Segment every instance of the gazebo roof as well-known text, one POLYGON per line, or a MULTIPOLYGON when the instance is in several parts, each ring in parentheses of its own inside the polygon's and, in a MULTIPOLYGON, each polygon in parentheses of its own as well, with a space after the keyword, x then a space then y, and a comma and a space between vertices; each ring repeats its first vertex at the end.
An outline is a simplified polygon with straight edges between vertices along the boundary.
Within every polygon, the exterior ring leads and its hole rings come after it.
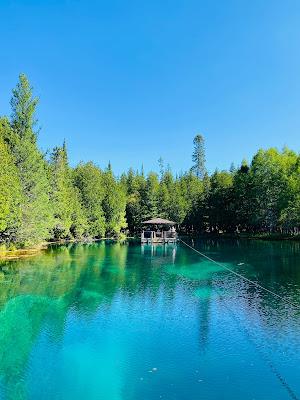
POLYGON ((176 222, 160 218, 153 218, 155 219, 146 220, 148 221, 143 221, 142 223, 146 225, 176 225, 176 222))

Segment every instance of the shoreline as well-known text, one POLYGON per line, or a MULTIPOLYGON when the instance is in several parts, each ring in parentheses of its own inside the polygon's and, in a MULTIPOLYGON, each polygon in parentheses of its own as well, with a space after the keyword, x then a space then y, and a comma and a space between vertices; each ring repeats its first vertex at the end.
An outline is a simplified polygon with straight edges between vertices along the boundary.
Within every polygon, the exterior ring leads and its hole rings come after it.
MULTIPOLYGON (((61 245, 74 243, 85 244, 95 242, 99 242, 103 240, 120 241, 125 241, 129 239, 139 240, 139 236, 129 236, 123 239, 108 237, 96 239, 82 240, 78 240, 74 239, 45 242, 35 247, 26 248, 0 251, 0 261, 5 261, 16 260, 18 259, 32 257, 41 253, 46 250, 52 245, 61 245)), ((184 234, 179 236, 194 238, 192 239, 199 239, 203 238, 208 239, 239 239, 252 240, 275 241, 300 241, 300 233, 299 235, 269 234, 248 234, 244 233, 240 234, 218 233, 203 233, 201 234, 184 234)))
POLYGON ((15 260, 22 258, 26 258, 34 256, 40 253, 45 250, 46 250, 48 245, 44 245, 42 246, 29 248, 10 250, 0 251, 0 261, 4 261, 15 260))
POLYGON ((0 261, 5 261, 14 260, 31 257, 39 254, 48 249, 52 245, 62 245, 74 243, 82 244, 86 244, 95 242, 99 242, 104 240, 109 241, 107 240, 116 241, 122 241, 135 238, 130 236, 125 238, 126 239, 121 238, 121 239, 110 237, 106 237, 97 239, 81 240, 73 239, 63 240, 44 242, 34 247, 32 247, 10 250, 6 250, 0 251, 0 261))
POLYGON ((300 235, 291 235, 275 233, 272 234, 268 233, 249 234, 247 233, 236 234, 232 233, 203 233, 199 234, 184 234, 180 236, 190 237, 194 239, 198 238, 202 238, 209 239, 209 238, 216 239, 238 239, 253 240, 276 241, 300 241, 300 235))

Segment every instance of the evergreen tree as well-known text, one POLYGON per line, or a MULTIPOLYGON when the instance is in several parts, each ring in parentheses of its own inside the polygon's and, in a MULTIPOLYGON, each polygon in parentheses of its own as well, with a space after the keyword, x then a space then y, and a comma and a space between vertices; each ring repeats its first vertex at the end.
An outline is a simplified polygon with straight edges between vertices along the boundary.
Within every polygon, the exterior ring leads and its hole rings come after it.
POLYGON ((162 181, 159 186, 157 197, 158 197, 158 213, 160 217, 168 219, 170 218, 170 214, 171 204, 170 194, 171 194, 168 187, 166 183, 162 181))
POLYGON ((205 162, 205 153, 204 140, 203 136, 198 134, 199 135, 196 135, 193 141, 194 146, 194 150, 192 155, 192 159, 193 163, 192 170, 198 178, 203 179, 206 173, 205 162))
POLYGON ((187 210, 185 200, 180 190, 180 186, 179 182, 175 181, 170 191, 170 198, 169 211, 168 218, 173 221, 174 221, 178 224, 181 224, 186 216, 187 210))
POLYGON ((5 140, 12 134, 8 119, 0 118, 0 198, 0 242, 8 243, 16 241, 16 232, 19 226, 21 217, 20 208, 22 197, 22 191, 18 171, 15 165, 14 159, 5 140))
POLYGON ((143 211, 143 205, 142 203, 143 193, 145 193, 145 189, 146 183, 144 175, 137 173, 135 174, 131 167, 126 178, 126 191, 127 195, 126 212, 126 218, 130 232, 136 232, 141 228, 141 224, 144 216, 143 211))
POLYGON ((12 114, 11 118, 12 120, 12 126, 14 130, 21 139, 23 138, 32 142, 36 143, 36 134, 33 129, 37 122, 35 117, 35 113, 38 102, 38 98, 32 96, 32 88, 28 79, 25 74, 19 74, 19 81, 15 89, 13 89, 12 94, 11 102, 12 114))
POLYGON ((126 195, 123 189, 121 184, 117 182, 112 172, 111 165, 103 174, 103 179, 104 195, 102 203, 106 224, 106 231, 108 235, 119 235, 123 229, 127 227, 125 216, 126 204, 126 195))
POLYGON ((179 182, 181 195, 183 196, 186 210, 186 215, 184 219, 183 223, 187 231, 201 231, 204 227, 204 218, 206 218, 205 207, 205 198, 206 194, 204 188, 204 179, 203 181, 199 179, 190 171, 188 173, 184 174, 181 178, 179 182))
POLYGON ((26 76, 22 74, 16 87, 13 91, 13 95, 11 100, 12 112, 11 124, 13 132, 9 139, 9 145, 15 159, 22 188, 22 202, 20 206, 21 212, 21 223, 16 233, 16 240, 22 245, 30 245, 37 244, 49 237, 49 233, 52 227, 52 211, 49 198, 50 188, 48 179, 46 162, 36 143, 37 139, 36 132, 34 131, 35 119, 35 111, 38 100, 32 97, 32 89, 26 76))
POLYGON ((255 200, 253 197, 254 193, 253 188, 253 183, 252 174, 249 166, 246 160, 243 160, 241 166, 237 171, 233 173, 233 191, 234 211, 235 209, 234 217, 234 221, 237 231, 243 231, 251 229, 255 211, 255 200))
POLYGON ((53 235, 54 239, 61 239, 80 238, 85 232, 87 228, 87 222, 81 204, 79 190, 74 185, 72 179, 72 173, 68 164, 67 151, 65 143, 62 147, 56 147, 53 151, 50 162, 50 169, 51 185, 52 189, 51 194, 52 203, 54 207, 54 220, 53 235))
POLYGON ((153 218, 158 216, 158 200, 159 184, 158 177, 156 173, 150 172, 147 177, 145 188, 144 192, 142 196, 142 200, 144 219, 148 219, 153 218))
POLYGON ((162 179, 162 176, 163 178, 165 168, 164 167, 164 162, 162 157, 161 156, 158 160, 159 167, 160 179, 162 179))
POLYGON ((255 154, 250 165, 243 161, 241 168, 230 167, 229 171, 217 171, 209 177, 205 168, 204 138, 198 134, 194 139, 193 166, 190 171, 174 177, 169 167, 165 169, 162 158, 159 159, 160 175, 151 172, 145 177, 143 167, 140 172, 135 172, 131 169, 119 179, 115 179, 110 162, 107 169, 104 173, 92 163, 80 164, 73 170, 69 167, 66 146, 55 148, 48 163, 37 145, 36 119, 35 114, 38 99, 32 96, 32 89, 26 76, 22 74, 11 98, 12 114, 10 123, 5 117, 0 120, 0 242, 7 244, 14 242, 20 246, 34 245, 50 238, 60 238, 101 237, 105 234, 116 236, 128 226, 130 232, 138 232, 143 220, 159 216, 176 221, 187 232, 218 232, 222 231, 275 232, 285 232, 298 233, 300 228, 300 156, 286 148, 281 151, 276 149, 260 150, 255 154))
POLYGON ((100 169, 91 162, 85 164, 81 163, 74 169, 74 176, 75 184, 81 194, 82 202, 86 217, 87 217, 87 231, 89 236, 96 238, 102 238, 105 234, 105 220, 102 206, 104 199, 104 186, 102 173, 100 169))

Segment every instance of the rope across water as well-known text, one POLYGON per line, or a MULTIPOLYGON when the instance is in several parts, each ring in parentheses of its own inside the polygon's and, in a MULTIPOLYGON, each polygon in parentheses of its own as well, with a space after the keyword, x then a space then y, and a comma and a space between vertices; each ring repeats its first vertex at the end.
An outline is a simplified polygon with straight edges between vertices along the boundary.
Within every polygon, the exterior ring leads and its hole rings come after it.
POLYGON ((227 267, 221 263, 214 260, 205 254, 196 249, 181 239, 178 240, 183 243, 183 244, 191 249, 203 257, 223 268, 229 272, 235 275, 254 286, 269 293, 285 302, 286 303, 295 308, 300 310, 300 304, 297 304, 290 301, 269 289, 263 286, 256 282, 251 280, 235 271, 227 267))
MULTIPOLYGON (((254 344, 257 351, 265 361, 273 373, 287 392, 290 398, 294 400, 300 400, 296 393, 295 393, 286 380, 272 362, 266 354, 260 349, 255 340, 251 336, 247 328, 243 327, 249 340, 254 344)), ((205 254, 196 249, 181 239, 179 239, 183 244, 191 249, 203 257, 223 268, 229 272, 235 275, 253 285, 271 294, 287 303, 295 308, 300 309, 300 305, 289 301, 276 293, 266 288, 258 283, 247 278, 231 269, 220 263, 214 260, 205 254)), ((232 316, 237 323, 240 324, 240 322, 238 319, 225 303, 223 304, 232 315, 232 316)), ((222 295, 220 295, 221 301, 222 299, 222 295)))

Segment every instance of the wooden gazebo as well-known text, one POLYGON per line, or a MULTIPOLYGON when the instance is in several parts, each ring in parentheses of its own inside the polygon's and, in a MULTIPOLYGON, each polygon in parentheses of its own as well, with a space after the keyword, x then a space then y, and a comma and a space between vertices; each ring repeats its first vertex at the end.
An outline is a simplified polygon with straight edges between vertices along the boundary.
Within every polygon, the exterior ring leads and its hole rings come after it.
POLYGON ((143 226, 146 228, 142 230, 141 237, 141 243, 150 243, 148 244, 157 243, 164 243, 162 244, 171 243, 175 243, 177 240, 177 233, 175 229, 176 222, 160 218, 155 218, 142 222, 143 226))

